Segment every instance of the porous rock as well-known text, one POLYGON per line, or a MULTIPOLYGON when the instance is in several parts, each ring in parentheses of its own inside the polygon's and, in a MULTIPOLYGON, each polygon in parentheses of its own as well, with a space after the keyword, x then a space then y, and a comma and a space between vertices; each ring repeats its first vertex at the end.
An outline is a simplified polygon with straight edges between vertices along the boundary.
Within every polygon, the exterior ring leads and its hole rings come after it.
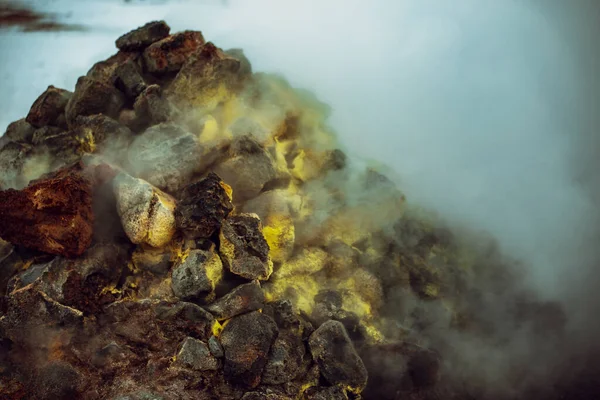
POLYGON ((170 72, 177 72, 193 53, 197 51, 205 42, 201 32, 195 31, 186 31, 174 34, 154 43, 144 50, 143 56, 146 68, 149 73, 160 74, 170 72))
POLYGON ((234 317, 225 327, 221 335, 221 341, 224 351, 225 362, 224 367, 224 373, 230 381, 252 388, 257 387, 260 383, 262 372, 268 360, 269 351, 278 333, 277 326, 271 318, 257 311, 234 317))
POLYGON ((220 233, 220 253, 228 269, 233 273, 248 279, 268 280, 273 270, 273 264, 269 256, 269 247, 263 235, 261 221, 255 214, 241 214, 230 217, 224 221, 220 233))
POLYGON ((224 296, 207 306, 207 310, 213 314, 219 321, 226 320, 244 313, 261 309, 264 305, 264 293, 261 288, 259 282, 255 280, 249 283, 240 285, 224 296))
POLYGON ((312 388, 307 391, 306 400, 348 400, 348 396, 343 388, 339 386, 333 386, 326 388, 312 388))
POLYGON ((124 97, 122 93, 114 87, 100 81, 84 76, 83 76, 78 79, 74 93, 67 104, 65 112, 67 123, 71 126, 77 116, 82 115, 104 114, 112 118, 117 118, 124 104, 124 97))
POLYGON ((280 332, 280 333, 270 349, 269 357, 262 377, 262 383, 266 384, 277 385, 285 383, 294 380, 301 368, 302 362, 306 351, 305 346, 300 336, 286 332, 280 332))
POLYGON ((36 128, 40 128, 48 125, 65 127, 64 113, 65 108, 73 93, 69 91, 51 86, 46 89, 46 91, 37 98, 31 108, 26 118, 27 122, 36 128))
POLYGON ((131 100, 135 99, 146 87, 147 85, 142 75, 141 69, 137 61, 133 59, 129 59, 116 67, 115 72, 115 86, 125 93, 127 97, 131 100))
POLYGON ((208 346, 211 353, 214 357, 218 358, 222 358, 224 357, 224 353, 223 348, 220 343, 218 339, 218 338, 213 335, 209 338, 208 342, 208 346))
POLYGON ((217 370, 219 366, 219 362, 211 353, 206 343, 191 337, 186 337, 176 358, 176 365, 180 365, 198 371, 212 371, 217 370))
POLYGON ((223 267, 219 256, 212 249, 208 251, 200 250, 192 250, 185 260, 174 267, 172 274, 172 285, 173 293, 178 297, 182 299, 203 299, 210 298, 213 294, 216 284, 222 279, 223 267))
POLYGON ((28 122, 24 118, 13 122, 8 125, 4 136, 14 142, 26 143, 30 143, 36 128, 28 122))
POLYGON ((168 36, 171 28, 163 21, 152 21, 119 37, 116 41, 116 47, 125 51, 136 51, 141 50, 155 42, 168 36))
POLYGON ((150 85, 144 88, 137 97, 134 103, 134 109, 136 118, 150 126, 169 121, 173 113, 173 109, 167 99, 163 96, 162 91, 159 85, 150 85))

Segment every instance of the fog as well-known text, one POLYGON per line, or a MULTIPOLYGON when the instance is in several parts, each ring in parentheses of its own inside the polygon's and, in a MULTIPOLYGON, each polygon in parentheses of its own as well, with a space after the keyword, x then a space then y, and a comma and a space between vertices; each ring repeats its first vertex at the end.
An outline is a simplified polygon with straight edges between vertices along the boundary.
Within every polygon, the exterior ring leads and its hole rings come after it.
POLYGON ((588 319, 598 307, 590 296, 599 280, 592 267, 596 261, 597 225, 597 172, 595 160, 600 123, 595 111, 600 101, 599 61, 594 37, 598 38, 598 8, 592 1, 430 0, 377 1, 342 0, 262 1, 136 1, 35 1, 39 9, 60 13, 65 19, 89 26, 87 32, 25 33, 2 31, 0 37, 1 126, 26 115, 31 103, 49 84, 73 90, 77 76, 85 74, 93 63, 115 53, 114 41, 117 36, 150 20, 165 19, 174 30, 197 29, 220 48, 242 47, 256 70, 282 73, 295 86, 309 89, 332 107, 331 124, 350 155, 386 164, 410 202, 433 209, 451 223, 489 232, 498 239, 503 251, 524 261, 531 285, 545 298, 562 300, 570 312, 574 329, 584 327, 593 331, 588 319))

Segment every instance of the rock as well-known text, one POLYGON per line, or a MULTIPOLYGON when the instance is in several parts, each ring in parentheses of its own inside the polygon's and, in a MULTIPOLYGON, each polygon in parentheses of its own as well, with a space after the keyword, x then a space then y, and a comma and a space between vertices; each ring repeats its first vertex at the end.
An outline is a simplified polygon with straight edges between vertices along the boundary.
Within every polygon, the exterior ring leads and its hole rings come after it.
POLYGON ((178 302, 174 303, 164 302, 159 302, 154 308, 154 314, 158 320, 167 322, 180 331, 192 334, 196 337, 205 340, 211 336, 213 327, 215 320, 211 314, 199 306, 195 304, 187 302, 178 302))
POLYGON ((90 181, 81 172, 81 165, 59 171, 49 178, 35 182, 21 191, 10 189, 0 192, 0 236, 11 243, 53 254, 74 257, 81 255, 91 244, 93 229, 92 194, 90 181))
POLYGON ((95 63, 86 75, 87 77, 105 84, 111 86, 115 85, 118 78, 116 71, 119 66, 129 61, 133 61, 139 64, 141 57, 139 53, 120 51, 106 60, 95 63))
POLYGON ((175 220, 174 215, 175 201, 172 197, 140 179, 134 178, 124 173, 120 173, 113 179, 113 188, 117 202, 117 211, 122 223, 125 232, 132 243, 137 244, 145 243, 153 247, 161 247, 169 243, 175 232, 175 220))
POLYGON ((42 400, 50 400, 72 398, 80 397, 77 394, 78 385, 81 380, 81 376, 73 366, 65 362, 59 361, 54 361, 41 368, 35 382, 35 388, 36 398, 42 400))
POLYGON ((169 72, 176 72, 180 70, 182 66, 205 42, 201 32, 195 31, 186 31, 174 34, 154 43, 144 50, 143 57, 147 71, 154 74, 163 74, 169 72))
POLYGON ((184 341, 180 350, 176 358, 175 364, 195 370, 200 371, 213 371, 217 370, 219 366, 219 362, 211 353, 206 343, 188 336, 184 341))
POLYGON ((216 232, 220 230, 223 221, 233 209, 231 201, 231 188, 221 180, 219 176, 213 173, 209 173, 208 176, 201 180, 186 186, 181 192, 175 215, 178 229, 184 232, 187 237, 196 239, 201 238, 209 238, 216 232))
POLYGON ((241 48, 233 48, 225 51, 224 53, 227 55, 239 60, 240 62, 240 67, 239 74, 244 76, 248 76, 252 74, 252 67, 250 62, 241 48))
POLYGON ((275 393, 266 393, 255 391, 257 392, 249 392, 245 393, 241 400, 291 400, 295 398, 275 393))
POLYGON ((261 309, 264 305, 264 295, 259 282, 255 281, 245 284, 239 286, 234 289, 221 298, 206 307, 208 311, 212 313, 219 321, 226 320, 241 314, 261 309))
POLYGON ((359 392, 363 390, 367 383, 367 371, 361 359, 357 353, 342 323, 337 321, 328 321, 323 324, 310 336, 309 341, 310 350, 314 360, 319 366, 323 377, 332 385, 340 384, 348 387, 355 392, 359 392))
POLYGON ((115 86, 123 92, 130 100, 134 100, 139 94, 143 92, 147 85, 142 75, 141 69, 136 60, 130 59, 118 65, 115 70, 115 86))
POLYGON ((64 112, 67 104, 73 94, 72 92, 62 89, 56 88, 52 85, 47 88, 45 92, 36 99, 29 112, 26 118, 27 122, 36 128, 40 128, 48 125, 65 127, 64 112))
POLYGON ((225 327, 221 335, 221 341, 224 351, 225 362, 224 367, 224 372, 227 378, 233 382, 252 388, 257 387, 260 383, 262 372, 268 360, 269 351, 278 333, 277 326, 271 318, 257 311, 256 311, 233 318, 225 327))
POLYGON ((150 126, 169 121, 173 112, 173 110, 169 102, 162 94, 162 90, 159 85, 150 85, 145 88, 136 99, 134 105, 134 109, 136 117, 147 125, 150 126))
POLYGON ((145 246, 138 246, 131 256, 131 260, 135 267, 141 270, 147 271, 160 276, 166 275, 169 271, 172 264, 171 260, 172 256, 172 252, 145 246))
POLYGON ((246 135, 234 139, 228 154, 229 158, 214 168, 213 171, 232 187, 233 191, 233 199, 236 204, 240 204, 259 195, 267 183, 276 178, 276 169, 273 161, 266 150, 251 136, 246 135))
POLYGON ((23 143, 30 143, 33 137, 35 127, 28 122, 24 119, 20 119, 20 120, 10 123, 6 129, 5 136, 14 142, 23 143))
POLYGON ((124 98, 122 93, 114 87, 100 81, 84 76, 78 79, 74 93, 67 104, 65 114, 68 125, 71 126, 77 116, 82 115, 87 116, 97 114, 104 114, 112 118, 118 118, 120 110, 124 107, 124 98))
POLYGON ((251 280, 256 279, 263 280, 267 280, 270 276, 273 270, 273 264, 269 256, 269 248, 262 232, 262 226, 259 218, 254 214, 241 214, 229 218, 223 223, 220 234, 220 253, 223 259, 224 263, 231 272, 235 274, 251 280))
POLYGON ((210 251, 196 250, 192 250, 185 260, 174 267, 172 274, 172 285, 173 293, 178 297, 182 299, 212 299, 214 295, 214 290, 217 283, 222 279, 223 268, 220 257, 211 249, 210 251))
POLYGON ((280 333, 271 348, 269 355, 268 361, 265 367, 261 382, 264 384, 277 385, 292 381, 296 378, 301 368, 302 362, 306 352, 305 346, 300 337, 294 334, 286 333, 280 333))
POLYGON ((321 388, 314 390, 310 390, 307 396, 307 400, 348 400, 348 397, 343 387, 337 386, 334 386, 326 388, 321 388))
POLYGON ((284 263, 282 265, 274 276, 279 279, 284 279, 292 277, 297 277, 303 275, 308 275, 316 273, 324 269, 328 261, 328 254, 323 250, 317 247, 311 247, 307 248, 302 248, 300 252, 284 263))
POLYGON ((205 162, 202 158, 202 151, 196 137, 185 131, 177 125, 169 123, 163 123, 149 128, 142 134, 137 136, 130 146, 128 152, 128 163, 133 174, 168 192, 174 192, 190 183, 194 175, 201 171, 205 162))
POLYGON ((218 338, 213 335, 209 338, 208 345, 210 351, 213 356, 217 358, 223 358, 224 356, 224 352, 222 347, 218 339, 218 338))
POLYGON ((116 47, 125 51, 138 51, 143 49, 155 42, 160 40, 168 36, 170 31, 170 28, 165 21, 152 21, 142 26, 123 35, 116 40, 116 47))
POLYGON ((119 163, 125 158, 126 154, 125 150, 133 138, 133 134, 131 130, 114 119, 102 114, 88 116, 77 116, 73 122, 74 128, 71 133, 80 145, 88 143, 88 152, 99 152, 105 155, 105 161, 110 162, 119 163))
POLYGON ((187 60, 171 84, 168 90, 168 97, 175 105, 183 109, 201 107, 209 111, 213 109, 220 103, 228 99, 237 88, 246 75, 242 75, 241 61, 226 54, 209 41, 201 49, 193 54, 188 54, 187 60))

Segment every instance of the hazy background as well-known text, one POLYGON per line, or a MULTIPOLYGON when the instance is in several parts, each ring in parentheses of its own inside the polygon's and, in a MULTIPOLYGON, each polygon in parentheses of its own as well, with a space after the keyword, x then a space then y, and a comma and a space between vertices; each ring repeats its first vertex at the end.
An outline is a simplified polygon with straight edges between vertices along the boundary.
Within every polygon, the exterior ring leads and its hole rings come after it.
POLYGON ((349 153, 389 164, 409 200, 437 210, 448 220, 491 232, 506 251, 527 261, 532 283, 547 298, 560 298, 581 318, 587 319, 599 306, 592 294, 599 282, 596 265, 598 241, 596 201, 598 192, 597 158, 600 96, 598 45, 600 13, 593 0, 546 1, 480 0, 296 0, 162 1, 39 0, 27 2, 43 11, 56 12, 61 19, 89 27, 85 32, 20 33, 15 30, 0 30, 0 128, 26 115, 31 103, 50 84, 72 90, 78 76, 85 74, 92 64, 115 53, 114 40, 121 34, 153 19, 165 19, 174 30, 197 29, 222 48, 243 47, 256 70, 280 72, 296 86, 310 89, 333 108, 331 122, 349 153))

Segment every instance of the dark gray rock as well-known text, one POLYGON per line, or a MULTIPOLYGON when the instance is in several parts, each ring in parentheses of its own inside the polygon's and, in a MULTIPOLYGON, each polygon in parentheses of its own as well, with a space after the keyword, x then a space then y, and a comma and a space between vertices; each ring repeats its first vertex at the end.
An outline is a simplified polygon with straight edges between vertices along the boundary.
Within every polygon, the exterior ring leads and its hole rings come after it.
POLYGON ((339 386, 334 386, 326 388, 317 388, 309 390, 307 394, 307 400, 348 400, 348 396, 346 393, 345 389, 339 386))
POLYGON ((34 386, 35 398, 42 400, 49 400, 73 398, 77 398, 77 389, 81 379, 80 375, 74 367, 65 362, 55 361, 40 369, 34 386))
POLYGON ((57 88, 51 85, 47 88, 45 92, 36 99, 29 112, 25 120, 37 129, 48 125, 65 127, 64 111, 67 104, 73 94, 72 92, 62 89, 57 88))
POLYGON ((115 86, 125 93, 130 100, 135 99, 147 86, 147 85, 142 75, 141 68, 136 60, 130 59, 121 64, 118 65, 115 70, 115 86))
POLYGON ((301 370, 302 362, 306 352, 305 346, 300 337, 295 334, 294 333, 280 333, 271 348, 268 360, 262 378, 262 384, 279 385, 294 380, 301 370))
POLYGON ((71 126, 77 116, 82 115, 104 114, 112 118, 118 118, 120 110, 124 107, 124 97, 122 93, 114 87, 100 81, 84 76, 79 78, 76 85, 75 92, 67 104, 65 112, 67 123, 71 126))
POLYGON ((238 286, 230 292, 216 301, 207 306, 206 309, 214 315, 219 321, 226 320, 238 315, 263 308, 264 304, 264 293, 258 280, 252 282, 238 286))
POLYGON ((188 368, 199 371, 212 371, 217 370, 219 366, 219 362, 211 353, 207 344, 197 339, 188 336, 184 341, 176 358, 176 364, 188 368))
POLYGON ((154 311, 155 315, 158 320, 165 321, 171 324, 180 330, 192 334, 196 337, 206 340, 211 336, 212 330, 215 320, 213 316, 201 307, 195 304, 187 302, 179 302, 175 303, 161 302, 155 306, 154 311))
POLYGON ((224 352, 222 347, 218 339, 218 338, 213 335, 209 338, 208 342, 208 346, 211 353, 211 354, 217 358, 223 358, 224 356, 224 352))
POLYGON ((25 143, 30 143, 33 137, 34 132, 36 128, 24 119, 20 119, 20 120, 10 123, 6 129, 5 136, 11 140, 11 141, 25 143))
POLYGON ((174 267, 172 274, 172 288, 174 295, 182 299, 210 299, 213 294, 216 285, 220 280, 222 276, 223 268, 220 258, 214 251, 192 250, 185 260, 174 267))
POLYGON ((225 326, 221 335, 221 341, 224 351, 225 362, 224 367, 224 372, 227 378, 232 382, 254 388, 260 384, 262 374, 268 359, 269 351, 278 334, 277 326, 271 318, 259 312, 255 311, 250 313, 235 317, 225 326))
POLYGON ((366 386, 368 376, 367 371, 361 359, 357 353, 342 323, 337 321, 328 321, 323 324, 310 336, 309 341, 310 350, 314 360, 319 365, 322 375, 330 384, 334 385, 339 384, 347 386, 353 390, 359 392, 366 386))
POLYGON ((152 21, 142 26, 123 35, 116 40, 116 47, 125 51, 135 51, 143 49, 155 42, 168 36, 170 32, 170 28, 165 21, 152 21))

